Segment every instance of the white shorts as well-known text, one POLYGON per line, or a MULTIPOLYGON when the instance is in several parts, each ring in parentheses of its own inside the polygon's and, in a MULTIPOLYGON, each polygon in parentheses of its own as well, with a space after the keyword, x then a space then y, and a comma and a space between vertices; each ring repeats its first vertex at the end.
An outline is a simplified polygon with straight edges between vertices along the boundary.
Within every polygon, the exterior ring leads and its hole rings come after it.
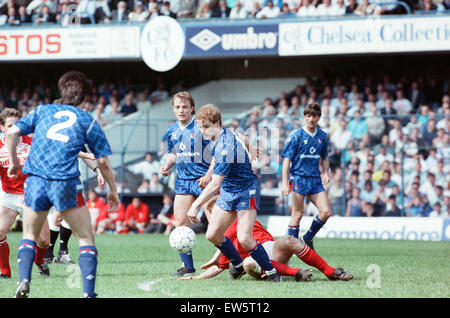
MULTIPOLYGON (((267 241, 261 245, 265 248, 265 250, 268 255, 269 259, 272 260, 273 258, 273 249, 275 242, 276 241, 267 241)), ((252 273, 248 273, 252 276, 256 278, 260 278, 260 277, 263 273, 262 269, 261 268, 258 264, 259 263, 254 262, 254 267, 252 271, 252 273)), ((246 257, 249 258, 253 259, 251 257, 251 256, 246 257)))
POLYGON ((2 200, 2 205, 6 207, 19 213, 19 218, 23 218, 23 209, 25 205, 24 194, 3 193, 2 200))

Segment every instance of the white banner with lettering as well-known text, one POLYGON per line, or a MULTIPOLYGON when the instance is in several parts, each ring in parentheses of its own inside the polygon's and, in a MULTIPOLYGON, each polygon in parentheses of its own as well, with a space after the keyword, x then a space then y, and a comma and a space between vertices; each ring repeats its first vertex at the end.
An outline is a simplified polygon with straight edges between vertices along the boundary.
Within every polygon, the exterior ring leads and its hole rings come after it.
POLYGON ((279 23, 279 56, 313 55, 367 53, 410 52, 435 51, 450 51, 450 25, 448 15, 440 17, 434 16, 430 18, 423 17, 407 18, 392 18, 378 17, 359 20, 337 20, 293 23, 279 23))
POLYGON ((80 28, 74 27, 64 28, 60 27, 52 28, 38 28, 34 29, 16 28, 4 28, 0 29, 0 61, 5 60, 59 60, 70 59, 74 60, 83 59, 133 58, 140 58, 140 28, 137 26, 125 26, 116 28, 108 27, 84 27, 80 28))
MULTIPOLYGON (((383 239, 406 240, 422 240, 429 241, 450 240, 450 218, 403 217, 344 217, 332 216, 325 224, 315 236, 319 238, 339 238, 362 239, 383 239)), ((267 230, 275 237, 287 235, 287 230, 290 218, 287 216, 268 216, 267 230)), ((308 230, 314 217, 303 217, 300 226, 302 236, 308 230)))

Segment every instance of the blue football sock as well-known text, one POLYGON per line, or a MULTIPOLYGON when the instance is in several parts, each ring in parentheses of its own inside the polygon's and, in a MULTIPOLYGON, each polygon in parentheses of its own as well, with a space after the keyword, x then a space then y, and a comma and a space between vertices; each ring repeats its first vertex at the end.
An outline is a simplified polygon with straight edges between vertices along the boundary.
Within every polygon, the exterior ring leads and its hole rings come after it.
POLYGON ((189 253, 180 253, 180 256, 181 260, 186 268, 191 270, 195 270, 193 260, 192 252, 187 252, 189 253))
POLYGON ((274 269, 274 267, 270 261, 269 257, 266 251, 262 245, 258 242, 257 242, 256 246, 251 250, 249 252, 251 256, 259 265, 265 272, 270 271, 274 269))
POLYGON ((90 297, 95 297, 95 292, 94 294, 95 286, 96 275, 97 265, 97 256, 98 254, 95 246, 82 246, 79 250, 79 257, 78 261, 80 266, 83 283, 83 292, 86 293, 90 297))
POLYGON ((288 236, 291 236, 297 238, 299 237, 299 225, 289 225, 288 228, 288 236))
POLYGON ((18 261, 19 283, 26 279, 31 283, 31 276, 33 263, 36 255, 36 242, 30 240, 22 239, 19 244, 18 252, 17 257, 18 261))
POLYGON ((326 222, 321 221, 318 216, 316 216, 313 221, 309 229, 305 235, 303 237, 304 241, 311 241, 319 230, 320 230, 325 223, 326 222))
POLYGON ((221 244, 217 246, 225 257, 231 262, 234 267, 238 267, 243 265, 243 260, 239 254, 237 250, 233 244, 230 238, 226 237, 225 241, 221 243, 221 244))

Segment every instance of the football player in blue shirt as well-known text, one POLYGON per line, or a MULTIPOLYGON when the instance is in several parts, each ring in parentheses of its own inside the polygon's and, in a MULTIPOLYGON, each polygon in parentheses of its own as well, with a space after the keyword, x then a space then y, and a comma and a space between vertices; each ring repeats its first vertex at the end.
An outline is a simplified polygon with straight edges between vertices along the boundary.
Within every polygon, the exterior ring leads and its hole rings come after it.
POLYGON ((244 141, 231 130, 222 128, 221 114, 218 108, 213 105, 204 105, 196 116, 196 120, 205 138, 210 139, 214 144, 212 151, 214 162, 213 175, 211 181, 192 205, 187 214, 192 223, 199 223, 197 215, 200 207, 216 195, 220 189, 220 194, 212 210, 206 235, 207 239, 213 243, 231 263, 230 272, 232 279, 239 279, 244 273, 243 260, 230 239, 223 234, 238 217, 237 230, 237 235, 240 245, 245 248, 262 269, 268 281, 280 282, 280 277, 270 261, 266 251, 261 244, 253 239, 253 229, 259 204, 259 187, 257 178, 252 170, 249 153, 244 141))
POLYGON ((319 104, 314 103, 306 106, 304 110, 304 126, 292 132, 286 141, 285 146, 281 154, 283 158, 282 171, 282 193, 286 196, 293 192, 292 201, 292 211, 288 231, 288 235, 298 238, 299 234, 299 226, 303 213, 304 200, 306 196, 313 202, 320 212, 314 219, 309 229, 302 238, 313 249, 312 241, 315 235, 325 223, 332 214, 328 198, 323 185, 329 182, 328 138, 327 133, 322 130, 318 127, 318 123, 321 117, 321 108, 319 104), (293 178, 290 183, 290 176, 293 178))
MULTIPOLYGON (((174 215, 176 226, 189 226, 190 222, 187 216, 187 213, 192 204, 202 191, 211 179, 213 163, 211 156, 210 141, 204 139, 200 130, 194 120, 195 108, 195 104, 192 96, 187 92, 183 91, 174 95, 172 99, 173 111, 177 120, 166 132, 168 157, 165 163, 161 168, 161 175, 168 176, 175 165, 177 174, 175 182, 174 215)), ((192 252, 180 253, 180 257, 183 265, 174 275, 181 277, 195 273, 192 252)))
POLYGON ((25 184, 25 204, 23 220, 23 238, 19 244, 18 253, 19 282, 15 297, 20 298, 29 297, 32 265, 35 255, 36 241, 47 218, 48 210, 53 206, 62 213, 63 218, 71 227, 79 243, 79 261, 83 282, 83 297, 90 298, 96 297, 95 286, 97 263, 97 252, 94 242, 89 212, 83 207, 77 207, 77 189, 80 173, 78 167, 78 154, 86 143, 97 160, 98 167, 110 189, 107 198, 110 210, 117 210, 120 204, 113 173, 108 157, 112 152, 104 133, 97 122, 87 113, 76 107, 84 102, 90 87, 90 82, 83 73, 72 71, 62 75, 58 82, 58 87, 61 98, 61 104, 40 105, 35 110, 18 121, 6 134, 10 158, 9 177, 18 177, 21 167, 18 160, 16 150, 18 136, 35 133, 29 156, 23 168, 23 173, 28 174, 25 184))

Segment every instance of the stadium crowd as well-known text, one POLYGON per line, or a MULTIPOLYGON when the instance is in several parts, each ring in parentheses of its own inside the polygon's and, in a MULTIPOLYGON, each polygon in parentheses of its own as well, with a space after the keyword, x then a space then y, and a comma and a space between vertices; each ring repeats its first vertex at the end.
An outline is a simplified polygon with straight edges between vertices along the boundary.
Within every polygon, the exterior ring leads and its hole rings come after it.
MULTIPOLYGON (((394 79, 385 74, 376 79, 371 77, 361 78, 354 76, 345 81, 339 77, 320 76, 307 79, 305 84, 280 92, 279 96, 262 98, 261 105, 251 107, 245 118, 229 120, 228 128, 239 129, 250 137, 251 142, 261 148, 261 158, 252 165, 260 180, 262 195, 275 197, 277 213, 285 215, 290 204, 281 194, 280 187, 282 159, 280 155, 289 132, 302 126, 302 109, 307 103, 318 102, 322 107, 322 117, 319 124, 329 135, 329 155, 331 167, 331 182, 326 186, 332 205, 334 215, 349 216, 447 216, 450 209, 450 79, 431 75, 394 79)), ((183 82, 167 88, 161 80, 151 85, 127 81, 119 78, 117 82, 106 80, 96 81, 85 107, 103 126, 139 110, 148 109, 154 103, 169 98, 173 93, 185 89, 183 82)), ((174 173, 166 177, 161 176, 160 167, 166 156, 165 143, 162 139, 160 152, 146 153, 141 161, 125 166, 126 172, 142 181, 139 186, 131 188, 117 175, 118 189, 123 193, 154 194, 171 193, 174 188, 174 173)), ((7 106, 19 109, 24 115, 40 103, 49 103, 57 98, 51 85, 42 78, 35 86, 29 81, 23 85, 5 81, 0 84, 0 110, 7 106)), ((305 212, 311 216, 318 212, 313 205, 308 204, 305 212)), ((157 220, 157 211, 152 211, 153 215, 157 220)))
MULTIPOLYGON (((36 25, 41 24, 57 24, 64 25, 76 23, 86 24, 95 23, 141 23, 161 15, 168 16, 178 19, 264 19, 269 18, 338 16, 351 15, 364 16, 407 13, 403 5, 395 4, 390 0, 164 0, 71 0, 0 0, 0 25, 7 25, 14 26, 32 23, 36 25)), ((412 12, 431 13, 441 13, 450 9, 450 0, 402 0, 412 12)))

